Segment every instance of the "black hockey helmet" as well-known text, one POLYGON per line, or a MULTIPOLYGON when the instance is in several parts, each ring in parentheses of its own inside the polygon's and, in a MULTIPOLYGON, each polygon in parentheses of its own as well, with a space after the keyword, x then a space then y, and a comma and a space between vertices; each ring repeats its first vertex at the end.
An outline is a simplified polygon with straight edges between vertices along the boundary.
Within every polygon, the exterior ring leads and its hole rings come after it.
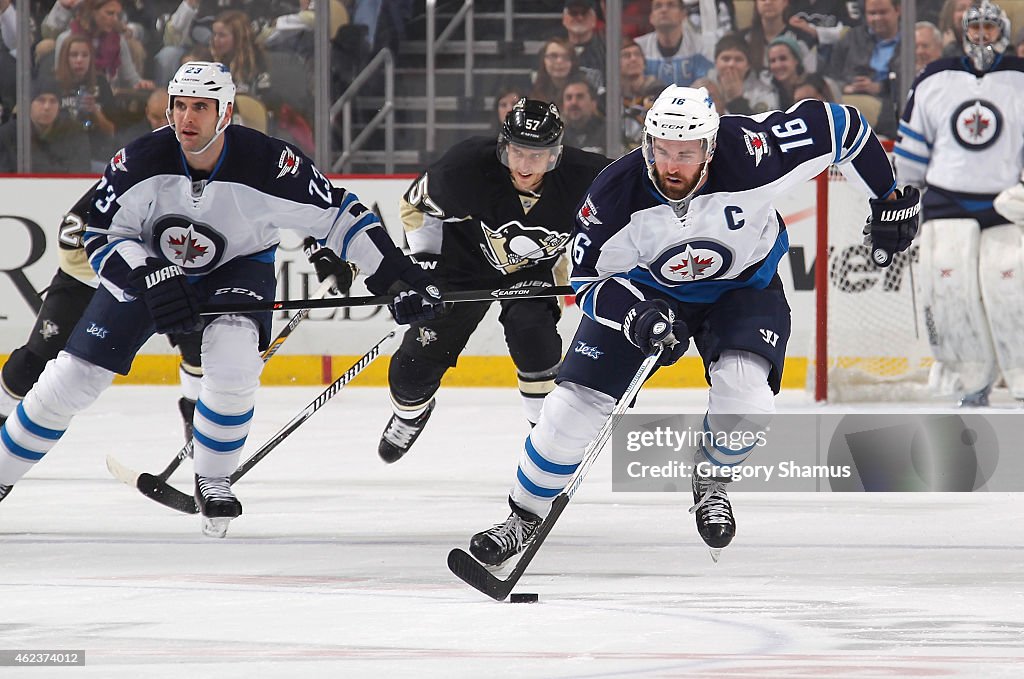
POLYGON ((539 100, 523 98, 518 101, 506 116, 498 139, 497 154, 503 164, 508 165, 507 150, 509 144, 536 149, 547 149, 552 151, 552 158, 547 169, 549 171, 556 167, 561 157, 562 141, 565 126, 555 104, 539 100))

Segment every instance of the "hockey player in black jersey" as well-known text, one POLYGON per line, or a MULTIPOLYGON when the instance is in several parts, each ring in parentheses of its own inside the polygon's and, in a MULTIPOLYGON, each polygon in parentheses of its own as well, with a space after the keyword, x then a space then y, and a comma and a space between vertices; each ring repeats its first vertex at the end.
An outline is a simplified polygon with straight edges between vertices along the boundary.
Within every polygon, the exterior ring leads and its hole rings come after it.
MULTIPOLYGON (((566 267, 560 265, 572 229, 575 208, 591 182, 610 159, 562 145, 564 125, 554 104, 522 98, 506 117, 498 138, 473 137, 457 144, 413 182, 401 202, 401 213, 413 256, 449 290, 564 284, 566 267)), ((412 325, 390 364, 389 383, 394 413, 381 438, 378 451, 383 460, 392 464, 408 451, 430 417, 442 376, 455 362, 491 305, 487 303, 460 303, 440 319, 412 325)), ((551 391, 562 354, 562 343, 556 328, 561 306, 552 297, 502 301, 499 319, 515 367, 528 422, 536 424, 544 396, 551 391)))
MULTIPOLYGON (((58 230, 59 267, 51 281, 27 342, 12 352, 0 372, 0 425, 6 420, 39 377, 48 361, 54 359, 66 344, 72 331, 94 294, 99 279, 89 265, 82 241, 82 235, 89 206, 96 188, 95 184, 86 191, 63 217, 58 230)), ((179 368, 182 393, 178 403, 184 426, 186 441, 192 438, 192 420, 202 374, 200 351, 201 333, 185 333, 168 335, 168 340, 182 353, 179 368)))
POLYGON ((200 305, 273 299, 276 287, 274 257, 283 227, 310 237, 369 274, 366 285, 374 294, 396 294, 390 308, 399 324, 432 319, 440 307, 440 293, 427 274, 395 246, 374 214, 350 192, 333 186, 302 153, 284 142, 232 123, 235 88, 230 72, 221 63, 189 62, 182 66, 168 85, 170 126, 141 137, 113 156, 93 197, 83 239, 92 267, 102 281, 62 352, 47 365, 36 384, 0 430, 0 496, 50 451, 66 430, 73 416, 94 402, 117 373, 126 374, 137 350, 154 333, 192 332, 202 326, 202 380, 195 413, 193 441, 196 495, 205 534, 222 537, 242 509, 229 484, 251 425, 262 362, 260 352, 270 341, 271 311, 216 316, 203 326, 200 305))

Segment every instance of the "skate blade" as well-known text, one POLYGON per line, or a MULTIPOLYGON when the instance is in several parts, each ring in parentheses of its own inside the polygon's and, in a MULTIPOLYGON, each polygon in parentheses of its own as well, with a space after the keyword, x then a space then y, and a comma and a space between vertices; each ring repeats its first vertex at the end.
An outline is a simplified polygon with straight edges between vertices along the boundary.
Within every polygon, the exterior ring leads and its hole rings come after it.
POLYGON ((709 548, 709 553, 713 562, 717 564, 719 561, 720 555, 722 551, 722 548, 709 548))
POLYGON ((225 538, 232 517, 216 517, 215 518, 203 517, 202 522, 202 531, 204 536, 215 538, 225 538))

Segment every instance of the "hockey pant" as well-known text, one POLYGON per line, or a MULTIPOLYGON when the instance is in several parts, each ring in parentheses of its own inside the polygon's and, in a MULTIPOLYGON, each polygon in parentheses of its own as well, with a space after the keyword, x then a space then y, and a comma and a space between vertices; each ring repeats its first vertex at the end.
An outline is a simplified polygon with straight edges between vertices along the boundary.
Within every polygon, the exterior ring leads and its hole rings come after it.
MULTIPOLYGON (((399 350, 393 355, 389 368, 389 386, 396 414, 406 418, 414 417, 435 394, 446 371, 455 366, 469 339, 490 308, 491 303, 458 303, 444 316, 429 323, 414 325, 406 332, 399 350)), ((557 327, 560 312, 557 302, 550 298, 502 301, 499 317, 510 355, 516 367, 520 393, 527 419, 532 423, 537 423, 544 398, 553 388, 561 357, 562 346, 557 327)))

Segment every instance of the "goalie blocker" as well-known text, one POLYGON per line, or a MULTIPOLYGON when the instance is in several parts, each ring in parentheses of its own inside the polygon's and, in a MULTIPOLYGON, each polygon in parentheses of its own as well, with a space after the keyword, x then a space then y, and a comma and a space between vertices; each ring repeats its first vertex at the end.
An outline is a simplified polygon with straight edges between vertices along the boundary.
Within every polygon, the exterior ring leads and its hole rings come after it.
POLYGON ((878 267, 884 268, 890 265, 894 255, 907 249, 918 232, 921 194, 915 187, 907 186, 901 191, 895 188, 889 197, 881 199, 870 199, 871 214, 864 228, 865 239, 864 243, 870 247, 872 259, 878 267))

